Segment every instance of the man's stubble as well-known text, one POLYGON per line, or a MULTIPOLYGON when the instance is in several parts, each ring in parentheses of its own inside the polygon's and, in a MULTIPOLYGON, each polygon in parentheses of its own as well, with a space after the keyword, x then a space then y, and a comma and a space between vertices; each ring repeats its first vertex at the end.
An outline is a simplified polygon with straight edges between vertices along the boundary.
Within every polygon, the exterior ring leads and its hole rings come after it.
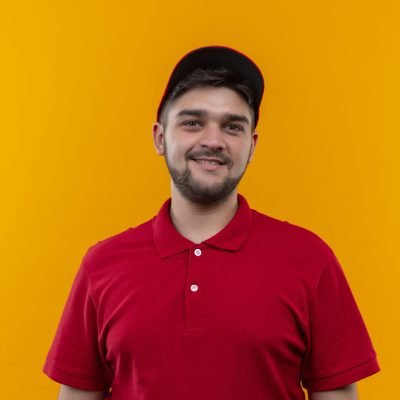
MULTIPOLYGON (((172 166, 168 156, 168 150, 167 141, 164 141, 165 159, 170 175, 176 187, 184 198, 194 203, 204 205, 217 204, 222 202, 232 193, 239 183, 245 173, 250 157, 250 152, 243 172, 239 176, 233 177, 226 177, 223 181, 208 185, 203 184, 193 178, 193 175, 187 164, 183 171, 180 171, 172 166)), ((196 158, 201 156, 221 158, 221 153, 210 150, 206 150, 203 152, 196 152, 196 158)), ((187 161, 191 160, 192 154, 190 152, 185 156, 187 161)), ((227 163, 225 167, 229 168, 232 164, 231 160, 226 159, 227 163)))

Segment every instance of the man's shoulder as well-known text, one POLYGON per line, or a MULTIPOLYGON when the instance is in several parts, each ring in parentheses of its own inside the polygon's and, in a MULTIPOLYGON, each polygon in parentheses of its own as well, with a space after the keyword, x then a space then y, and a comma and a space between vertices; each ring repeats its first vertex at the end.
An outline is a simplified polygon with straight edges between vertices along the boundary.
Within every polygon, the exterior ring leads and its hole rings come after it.
POLYGON ((84 258, 86 263, 90 262, 94 259, 104 258, 117 253, 123 252, 127 249, 142 248, 152 246, 153 240, 153 232, 152 228, 153 218, 152 218, 134 227, 130 227, 124 230, 102 239, 93 244, 88 248, 84 258))
POLYGON ((326 241, 316 232, 308 228, 286 220, 282 220, 263 213, 256 210, 253 210, 255 217, 254 231, 257 236, 261 238, 261 240, 273 242, 275 246, 281 247, 289 252, 292 251, 303 253, 311 252, 315 255, 318 255, 331 258, 333 251, 326 241))

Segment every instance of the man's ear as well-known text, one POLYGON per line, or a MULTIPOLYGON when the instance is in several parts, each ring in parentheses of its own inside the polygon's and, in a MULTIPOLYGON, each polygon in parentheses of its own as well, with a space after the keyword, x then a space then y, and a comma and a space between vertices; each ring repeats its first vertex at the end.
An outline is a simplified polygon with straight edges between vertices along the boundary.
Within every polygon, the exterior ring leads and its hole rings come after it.
POLYGON ((159 155, 164 155, 164 132, 163 127, 159 122, 155 122, 153 125, 152 132, 153 136, 153 140, 156 151, 159 155))
POLYGON ((255 130, 252 134, 252 141, 251 146, 250 153, 249 157, 248 162, 252 162, 251 161, 253 157, 254 153, 258 138, 258 132, 256 131, 255 130))

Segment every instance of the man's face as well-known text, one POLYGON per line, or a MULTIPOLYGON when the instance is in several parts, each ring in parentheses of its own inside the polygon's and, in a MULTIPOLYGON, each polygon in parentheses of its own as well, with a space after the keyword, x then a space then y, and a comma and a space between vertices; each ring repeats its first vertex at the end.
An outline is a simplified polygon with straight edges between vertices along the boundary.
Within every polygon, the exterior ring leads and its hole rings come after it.
POLYGON ((251 131, 252 113, 249 107, 242 97, 233 90, 223 87, 207 87, 193 88, 182 95, 169 106, 167 117, 168 124, 166 130, 158 123, 154 125, 153 132, 156 148, 159 154, 164 154, 173 183, 183 197, 195 203, 202 204, 218 203, 227 198, 237 186, 253 154, 257 139, 257 133, 251 131))

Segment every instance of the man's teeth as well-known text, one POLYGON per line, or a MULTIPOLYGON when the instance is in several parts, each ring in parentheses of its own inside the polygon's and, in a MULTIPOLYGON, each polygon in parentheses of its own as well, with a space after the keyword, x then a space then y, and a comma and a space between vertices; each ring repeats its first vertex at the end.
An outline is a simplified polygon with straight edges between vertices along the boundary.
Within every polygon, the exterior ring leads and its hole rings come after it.
POLYGON ((214 161, 204 160, 196 160, 197 162, 213 165, 220 165, 220 163, 214 161))

